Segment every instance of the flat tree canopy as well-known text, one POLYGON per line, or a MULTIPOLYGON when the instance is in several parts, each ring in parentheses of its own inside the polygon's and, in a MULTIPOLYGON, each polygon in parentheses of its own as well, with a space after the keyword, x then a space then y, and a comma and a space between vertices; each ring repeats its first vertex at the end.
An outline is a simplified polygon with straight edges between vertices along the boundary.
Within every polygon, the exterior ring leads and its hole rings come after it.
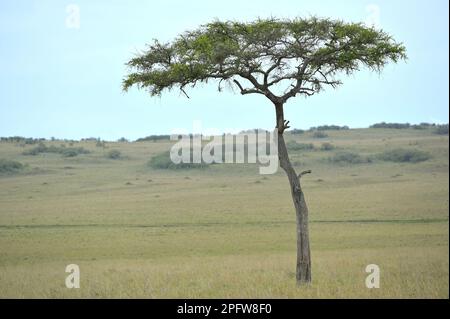
POLYGON ((313 17, 304 19, 300 18, 290 20, 262 19, 248 23, 230 21, 224 22, 216 21, 202 26, 196 30, 183 33, 171 43, 161 43, 155 40, 144 53, 130 60, 128 65, 132 71, 124 80, 123 85, 124 91, 135 84, 140 88, 145 88, 153 95, 158 95, 165 89, 179 88, 187 95, 184 88, 214 79, 219 81, 219 91, 223 81, 236 86, 241 94, 263 94, 274 103, 283 104, 291 97, 298 95, 309 96, 319 92, 327 85, 334 87, 341 84, 339 76, 343 74, 351 74, 362 66, 378 71, 388 62, 406 58, 405 48, 401 43, 397 43, 385 32, 367 27, 359 23, 346 23, 339 20, 321 19, 313 17))
POLYGON ((297 269, 296 274, 297 284, 311 283, 311 263, 308 224, 308 210, 300 182, 302 176, 312 172, 308 169, 298 175, 289 158, 283 134, 289 123, 284 118, 283 105, 288 99, 297 95, 310 96, 319 92, 328 85, 334 87, 341 85, 340 76, 353 73, 363 66, 375 71, 380 71, 385 64, 391 61, 396 62, 400 59, 406 59, 405 48, 402 44, 396 42, 385 32, 356 23, 347 23, 337 20, 313 18, 291 20, 263 19, 248 23, 216 21, 202 26, 197 30, 184 33, 171 43, 162 44, 156 40, 143 54, 130 60, 128 64, 132 71, 124 80, 124 91, 135 84, 140 88, 145 88, 153 95, 159 95, 165 89, 179 88, 187 96, 185 88, 210 80, 218 80, 220 91, 221 83, 225 82, 239 89, 241 94, 263 94, 275 105, 279 163, 288 176, 297 219, 297 269))

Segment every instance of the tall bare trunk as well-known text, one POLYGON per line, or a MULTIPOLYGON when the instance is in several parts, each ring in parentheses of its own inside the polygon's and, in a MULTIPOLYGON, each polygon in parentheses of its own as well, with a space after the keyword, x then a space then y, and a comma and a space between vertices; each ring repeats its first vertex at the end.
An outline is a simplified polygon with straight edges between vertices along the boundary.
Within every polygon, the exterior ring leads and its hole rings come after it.
MULTIPOLYGON (((309 239, 308 224, 308 210, 300 182, 301 174, 298 176, 289 159, 287 148, 283 136, 284 131, 287 127, 287 124, 284 119, 283 104, 275 104, 276 112, 278 135, 278 153, 280 165, 287 174, 291 188, 291 192, 296 212, 297 234, 297 256, 296 275, 297 285, 306 284, 311 282, 311 263, 309 239)), ((308 171, 303 172, 307 173, 308 171)))

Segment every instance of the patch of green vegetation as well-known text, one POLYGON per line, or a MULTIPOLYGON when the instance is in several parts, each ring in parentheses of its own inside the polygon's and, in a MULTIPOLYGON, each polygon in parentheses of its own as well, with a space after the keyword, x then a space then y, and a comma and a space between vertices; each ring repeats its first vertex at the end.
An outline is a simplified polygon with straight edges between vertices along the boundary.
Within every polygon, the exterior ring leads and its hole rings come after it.
POLYGON ((448 135, 449 133, 449 125, 447 124, 443 124, 445 125, 438 125, 435 131, 434 132, 435 134, 442 135, 448 135))
POLYGON ((344 152, 339 152, 335 154, 331 157, 330 156, 329 161, 333 163, 346 164, 353 164, 370 163, 373 161, 368 157, 360 155, 358 153, 346 151, 344 152))
POLYGON ((136 142, 151 141, 155 142, 157 141, 166 140, 170 140, 170 135, 151 135, 146 137, 137 139, 136 142))
POLYGON ((86 154, 90 153, 90 152, 82 147, 66 147, 63 145, 58 147, 58 146, 51 145, 53 146, 47 146, 43 143, 39 143, 39 145, 30 149, 26 150, 21 154, 26 155, 34 156, 43 153, 55 153, 60 154, 64 157, 74 157, 80 154, 86 154))
POLYGON ((326 142, 324 144, 323 142, 320 148, 321 150, 326 151, 330 151, 335 149, 335 146, 333 144, 326 142))
POLYGON ((119 150, 113 149, 115 150, 110 150, 107 154, 107 158, 112 159, 120 159, 122 156, 121 152, 119 150))
POLYGON ((312 135, 313 138, 324 138, 328 137, 328 134, 325 133, 321 131, 314 131, 314 133, 312 135))
POLYGON ((312 150, 314 149, 314 145, 311 143, 299 143, 293 140, 290 141, 286 143, 286 147, 291 151, 306 150, 312 150))
POLYGON ((306 131, 305 130, 299 129, 293 129, 289 131, 290 133, 294 135, 302 134, 306 131))
POLYGON ((5 142, 17 143, 30 144, 36 144, 46 139, 38 138, 27 138, 19 136, 12 136, 10 137, 2 137, 1 136, 0 141, 5 142))
POLYGON ((370 126, 370 128, 386 128, 399 129, 403 129, 410 128, 411 127, 410 123, 392 123, 380 122, 382 123, 377 123, 370 126))
POLYGON ((323 126, 311 127, 310 129, 311 131, 315 131, 315 130, 319 131, 332 130, 349 130, 349 127, 345 125, 346 126, 330 125, 321 125, 323 126))
POLYGON ((96 147, 101 147, 105 148, 106 146, 106 142, 101 140, 100 138, 98 139, 97 139, 96 143, 96 147))
POLYGON ((0 174, 13 174, 21 171, 25 167, 22 163, 15 161, 3 159, 0 159, 0 174))
POLYGON ((425 161, 431 158, 430 154, 424 151, 421 151, 416 149, 412 150, 408 149, 399 148, 397 149, 389 150, 379 154, 379 158, 385 161, 398 162, 408 162, 415 163, 425 161))
POLYGON ((171 160, 169 151, 167 151, 159 154, 151 158, 151 159, 148 163, 149 166, 155 169, 174 169, 172 170, 181 169, 196 169, 207 168, 210 164, 204 163, 206 162, 198 163, 182 163, 176 164, 171 160))

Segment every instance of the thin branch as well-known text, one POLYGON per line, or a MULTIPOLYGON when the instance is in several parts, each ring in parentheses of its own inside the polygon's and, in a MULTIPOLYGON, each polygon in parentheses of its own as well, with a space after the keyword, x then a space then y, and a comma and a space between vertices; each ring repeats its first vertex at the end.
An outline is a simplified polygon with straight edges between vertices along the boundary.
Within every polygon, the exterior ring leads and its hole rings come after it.
POLYGON ((254 93, 263 94, 265 93, 257 89, 247 89, 243 88, 243 87, 240 83, 240 82, 235 79, 233 79, 233 81, 239 88, 242 95, 254 93))
POLYGON ((309 174, 313 172, 310 170, 306 170, 302 172, 298 175, 298 178, 300 178, 305 175, 308 174, 309 174))
POLYGON ((183 94, 189 99, 190 97, 189 96, 185 91, 182 85, 180 88, 180 89, 183 94))

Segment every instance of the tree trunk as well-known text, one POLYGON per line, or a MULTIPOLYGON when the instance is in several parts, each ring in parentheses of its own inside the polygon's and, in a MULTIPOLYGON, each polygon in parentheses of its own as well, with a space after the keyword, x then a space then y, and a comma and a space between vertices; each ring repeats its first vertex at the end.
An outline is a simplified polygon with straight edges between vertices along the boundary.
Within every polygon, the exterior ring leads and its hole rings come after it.
POLYGON ((284 131, 287 127, 284 119, 283 104, 275 104, 276 112, 278 135, 278 153, 280 165, 287 174, 291 188, 291 192, 296 212, 297 234, 297 253, 296 276, 297 285, 307 284, 311 282, 311 263, 309 239, 308 224, 308 210, 300 182, 300 178, 302 174, 297 175, 289 159, 287 148, 283 136, 284 131))

